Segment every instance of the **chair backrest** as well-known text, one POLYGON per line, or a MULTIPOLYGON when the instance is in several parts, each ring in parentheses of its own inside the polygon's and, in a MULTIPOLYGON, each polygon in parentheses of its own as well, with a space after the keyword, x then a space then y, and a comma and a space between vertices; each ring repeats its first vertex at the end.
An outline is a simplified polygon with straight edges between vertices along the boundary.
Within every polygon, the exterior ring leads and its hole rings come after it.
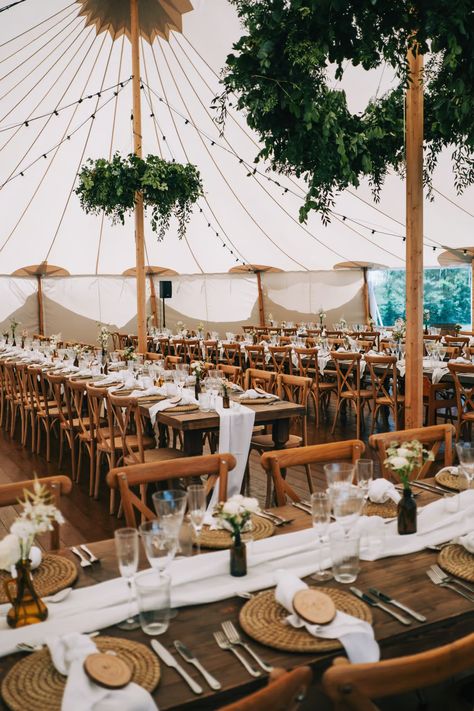
POLYGON ((300 376, 312 378, 317 384, 319 382, 318 359, 318 348, 313 347, 311 348, 294 348, 293 352, 297 362, 296 366, 290 358, 290 371, 292 374, 296 371, 300 376))
POLYGON ((223 364, 221 363, 217 365, 217 369, 223 372, 230 381, 236 384, 241 385, 242 381, 242 370, 239 366, 223 364))
POLYGON ((366 355, 365 360, 369 371, 374 399, 383 398, 388 398, 395 406, 397 402, 397 385, 398 377, 396 364, 397 360, 395 356, 372 356, 366 355))
POLYGON ((334 709, 343 709, 347 711, 374 711, 378 708, 370 700, 396 695, 438 684, 456 675, 468 670, 472 670, 474 655, 474 633, 449 644, 417 654, 380 661, 375 663, 351 664, 344 658, 336 658, 330 668, 325 671, 322 678, 323 690, 332 701, 334 709))
POLYGON ((212 364, 217 366, 218 360, 218 341, 214 340, 204 340, 200 343, 202 343, 203 355, 205 362, 212 364))
POLYGON ((247 345, 245 348, 248 360, 248 364, 249 368, 254 369, 260 369, 265 370, 266 366, 266 361, 265 357, 266 355, 264 346, 258 345, 247 345))
POLYGON ((88 433, 91 437, 94 435, 94 424, 89 417, 89 409, 86 394, 86 387, 84 381, 76 380, 69 378, 65 381, 66 403, 70 409, 70 413, 69 417, 71 421, 75 420, 82 434, 88 433))
POLYGON ((72 422, 70 418, 70 407, 67 406, 66 399, 69 395, 65 385, 67 379, 65 375, 60 374, 46 373, 45 376, 46 381, 50 384, 54 399, 59 415, 59 420, 62 425, 68 429, 72 427, 72 422))
POLYGON ((161 354, 164 357, 170 355, 170 339, 168 338, 159 338, 158 340, 157 338, 156 348, 156 352, 161 354))
POLYGON ((176 365, 181 363, 183 362, 183 358, 179 356, 166 355, 165 360, 165 369, 174 369, 176 365))
MULTIPOLYGON (((0 507, 14 506, 18 506, 18 501, 23 499, 25 490, 33 491, 34 479, 19 482, 6 484, 0 484, 0 507)), ((60 496, 65 495, 70 493, 72 488, 72 482, 69 477, 62 475, 56 475, 39 479, 40 483, 46 487, 50 492, 56 506, 60 509, 60 496)), ((59 538, 59 526, 53 523, 53 528, 50 535, 50 545, 51 549, 56 550, 60 547, 59 538)))
POLYGON ((222 360, 228 365, 237 365, 242 368, 242 358, 241 347, 238 342, 230 342, 228 343, 222 343, 222 348, 221 352, 222 360))
POLYGON ((454 359, 460 356, 461 350, 461 346, 446 345, 445 348, 446 353, 446 357, 449 359, 454 359))
POLYGON ((186 356, 189 362, 197 360, 202 360, 201 345, 201 341, 194 339, 186 339, 185 342, 185 349, 186 356))
POLYGON ((86 386, 90 421, 97 444, 103 446, 106 451, 114 447, 115 440, 114 436, 113 419, 111 409, 106 407, 107 395, 107 390, 87 383, 86 386))
POLYGON ((143 443, 144 423, 144 417, 140 412, 138 405, 138 400, 129 396, 120 395, 120 391, 116 393, 109 390, 107 394, 108 404, 108 408, 112 414, 114 427, 118 432, 122 441, 123 456, 133 459, 133 464, 144 463, 144 447, 143 443), (134 434, 134 440, 133 447, 129 441, 129 436, 134 434))
POLYGON ((49 416, 50 403, 48 397, 48 386, 46 382, 42 368, 35 366, 30 366, 27 368, 28 378, 28 383, 32 404, 38 414, 49 416))
POLYGON ((347 392, 357 399, 360 395, 360 367, 361 353, 338 351, 331 354, 335 364, 337 379, 338 393, 347 392))
POLYGON ((236 465, 235 457, 231 454, 212 454, 150 463, 146 463, 111 469, 106 476, 106 480, 110 488, 120 490, 123 509, 127 526, 137 527, 135 509, 139 512, 142 520, 151 520, 157 516, 146 504, 146 486, 156 482, 209 475, 207 487, 209 492, 219 477, 219 501, 225 501, 227 496, 227 480, 228 474, 236 465), (130 487, 140 487, 140 498, 132 491, 130 487))
MULTIPOLYGON (((420 441, 426 448, 431 450, 435 458, 444 443, 444 466, 449 466, 452 464, 453 456, 452 448, 455 429, 453 425, 449 424, 443 424, 426 427, 381 433, 369 436, 369 445, 378 451, 382 475, 386 478, 391 479, 394 474, 384 466, 384 462, 387 456, 386 452, 392 443, 396 442, 400 443, 416 440, 420 441)), ((426 461, 420 468, 413 471, 410 478, 415 479, 427 477, 433 461, 426 461)))
POLYGON ((186 339, 182 338, 180 339, 176 339, 172 341, 175 356, 178 356, 184 359, 186 358, 187 352, 186 339))
POLYGON ((268 476, 272 476, 273 480, 277 505, 286 505, 286 494, 296 503, 301 499, 282 476, 281 470, 293 466, 340 461, 350 461, 355 463, 365 451, 365 444, 360 440, 347 440, 338 442, 300 447, 291 449, 274 450, 263 454, 261 458, 261 464, 268 476))
POLYGON ((455 336, 445 335, 444 338, 446 344, 459 346, 461 349, 464 345, 469 344, 470 338, 468 335, 464 336, 460 335, 455 336))
POLYGON ((270 675, 269 681, 267 686, 235 702, 220 708, 220 711, 269 711, 292 711, 298 708, 299 704, 304 698, 307 690, 311 683, 313 675, 312 670, 306 666, 302 666, 287 672, 283 670, 274 669, 270 675))
POLYGON ((276 379, 276 375, 271 371, 266 371, 252 368, 248 368, 245 372, 244 383, 245 390, 252 388, 259 387, 263 389, 267 392, 272 392, 276 379))
POLYGON ((463 415, 474 410, 474 381, 464 382, 460 379, 463 375, 474 376, 474 364, 448 363, 448 367, 454 381, 456 398, 457 414, 459 420, 458 427, 459 434, 463 415))
POLYGON ((289 372, 290 366, 290 360, 291 350, 288 346, 282 345, 284 346, 269 346, 270 359, 270 363, 273 368, 275 373, 279 374, 283 374, 289 372))

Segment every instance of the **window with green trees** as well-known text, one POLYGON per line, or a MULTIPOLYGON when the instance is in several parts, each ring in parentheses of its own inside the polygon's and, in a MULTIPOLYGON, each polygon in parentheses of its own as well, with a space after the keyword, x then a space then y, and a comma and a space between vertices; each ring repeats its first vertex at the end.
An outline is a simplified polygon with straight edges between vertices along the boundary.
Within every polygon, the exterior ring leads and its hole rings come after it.
MULTIPOLYGON (((467 267, 456 268, 424 269, 424 309, 430 312, 429 323, 433 325, 449 323, 458 323, 465 327, 470 327, 471 321, 471 269, 467 267)), ((383 325, 391 325, 399 317, 405 318, 405 271, 400 269, 370 272, 370 280, 374 290, 381 318, 383 325)))

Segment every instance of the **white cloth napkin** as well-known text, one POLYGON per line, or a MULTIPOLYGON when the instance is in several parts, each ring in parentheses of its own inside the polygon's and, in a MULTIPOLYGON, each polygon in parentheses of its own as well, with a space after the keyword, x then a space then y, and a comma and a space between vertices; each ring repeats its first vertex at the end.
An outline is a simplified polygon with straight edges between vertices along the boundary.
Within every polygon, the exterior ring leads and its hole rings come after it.
MULTIPOLYGON (((236 467, 228 474, 227 497, 240 493, 249 454, 250 443, 255 419, 255 412, 251 409, 242 405, 238 408, 222 408, 222 398, 217 398, 216 411, 219 416, 219 453, 232 453, 237 460, 236 467)), ((212 512, 219 499, 219 481, 215 487, 207 510, 208 514, 212 512)))
MULTIPOLYGON (((160 412, 169 408, 173 408, 179 405, 196 404, 197 406, 198 402, 194 396, 189 393, 183 391, 181 399, 179 402, 171 402, 170 398, 163 400, 153 404, 149 409, 150 417, 152 424, 155 424, 156 419, 156 415, 160 412)), ((158 394, 161 394, 160 390, 158 394)))
POLYGON ((449 373, 449 369, 444 367, 436 367, 433 369, 432 378, 432 383, 435 384, 439 383, 445 375, 449 373))
POLYGON ((406 363, 403 359, 403 361, 397 361, 396 365, 397 369, 400 374, 401 378, 405 376, 406 368, 406 363))
POLYGON ((240 399, 256 399, 263 398, 270 399, 270 398, 277 399, 273 394, 257 392, 255 389, 249 389, 245 391, 240 395, 240 399))
POLYGON ((399 502, 401 498, 400 493, 395 488, 394 484, 383 478, 379 478, 369 482, 368 492, 368 496, 371 502, 376 503, 384 503, 390 499, 395 503, 399 502))
POLYGON ((47 643, 54 665, 58 672, 67 678, 61 706, 62 711, 114 711, 118 708, 122 711, 156 711, 157 707, 149 693, 142 687, 133 682, 120 689, 108 689, 98 685, 89 678, 83 668, 84 659, 90 654, 98 653, 97 648, 93 640, 87 636, 76 633, 56 637, 48 638, 47 643))
POLYGON ((324 372, 327 365, 331 359, 331 355, 330 354, 324 355, 319 355, 318 353, 318 367, 321 375, 324 375, 324 372))
POLYGON ((333 621, 326 625, 310 624, 296 614, 293 607, 293 597, 300 590, 307 589, 307 585, 294 575, 284 570, 278 570, 276 576, 277 586, 275 592, 275 600, 291 613, 286 618, 287 623, 296 628, 304 628, 313 636, 325 639, 339 639, 345 650, 349 659, 353 663, 366 663, 380 661, 380 649, 374 637, 374 631, 370 624, 351 615, 338 611, 333 621))
POLYGON ((130 396, 132 398, 139 398, 148 397, 156 395, 161 395, 162 393, 161 388, 153 386, 143 390, 133 390, 130 396))
POLYGON ((461 545, 470 553, 474 555, 474 530, 466 535, 458 537, 455 542, 461 545))

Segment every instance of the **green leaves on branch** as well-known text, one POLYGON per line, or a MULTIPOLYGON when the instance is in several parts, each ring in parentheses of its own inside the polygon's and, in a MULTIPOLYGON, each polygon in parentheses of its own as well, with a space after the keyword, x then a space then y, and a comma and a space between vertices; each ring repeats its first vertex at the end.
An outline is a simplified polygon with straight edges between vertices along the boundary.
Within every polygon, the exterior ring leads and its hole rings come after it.
POLYGON ((115 223, 124 223, 125 216, 134 210, 136 193, 141 192, 143 196, 144 206, 151 209, 151 225, 161 241, 169 227, 171 216, 174 215, 178 221, 178 237, 183 238, 191 215, 193 205, 203 193, 203 188, 200 173, 194 165, 168 162, 154 155, 150 155, 143 159, 131 154, 124 158, 116 152, 111 161, 104 159, 88 160, 79 173, 79 184, 75 191, 80 199, 81 205, 87 213, 99 214, 103 211, 115 223))
POLYGON ((408 81, 407 50, 418 43, 419 49, 427 58, 424 74, 425 115, 425 182, 429 185, 441 150, 451 148, 456 190, 460 192, 474 181, 474 26, 471 0, 361 0, 230 0, 236 7, 245 31, 229 56, 223 80, 224 92, 217 100, 223 122, 230 93, 237 95, 237 107, 246 113, 248 123, 258 134, 263 146, 257 158, 268 159, 275 170, 305 178, 308 185, 307 199, 299 214, 302 221, 311 210, 318 210, 327 222, 336 193, 367 178, 377 197, 390 168, 402 174, 404 167, 404 98, 408 81), (396 74, 398 85, 381 97, 372 99, 361 113, 353 114, 349 109, 345 93, 337 82, 350 64, 381 73, 384 63, 396 74))

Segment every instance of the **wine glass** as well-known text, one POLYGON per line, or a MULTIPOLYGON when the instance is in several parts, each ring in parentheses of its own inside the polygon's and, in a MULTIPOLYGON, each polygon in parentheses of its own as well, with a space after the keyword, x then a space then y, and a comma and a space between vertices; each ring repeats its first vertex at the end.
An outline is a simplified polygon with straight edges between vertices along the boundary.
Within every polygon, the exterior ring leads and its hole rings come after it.
POLYGON ((328 488, 330 493, 335 488, 352 484, 354 473, 354 464, 345 462, 337 462, 324 465, 324 471, 328 488))
POLYGON ((369 459, 361 459, 357 460, 355 469, 356 473, 356 477, 357 485, 364 493, 365 498, 369 497, 368 496, 368 490, 371 483, 373 479, 373 460, 369 459))
POLYGON ((133 596, 132 587, 134 576, 137 572, 139 551, 137 530, 133 528, 122 528, 115 531, 114 535, 116 551, 120 574, 127 581, 129 596, 128 602, 129 606, 129 615, 127 619, 117 625, 120 629, 127 630, 132 630, 136 629, 140 626, 137 616, 133 616, 132 611, 132 604, 133 596))
POLYGON ((158 519, 152 519, 141 524, 139 529, 146 555, 151 567, 155 569, 160 574, 166 571, 175 556, 178 544, 178 540, 167 535, 163 527, 158 519))
POLYGON ((195 535, 196 539, 197 553, 200 553, 200 536, 206 512, 206 491, 204 486, 200 484, 194 484, 189 486, 187 490, 188 504, 188 509, 191 522, 195 535))
POLYGON ((469 442, 456 443, 456 450, 460 464, 460 467, 463 473, 466 477, 468 481, 468 488, 472 488, 474 477, 474 444, 469 442))
POLYGON ((331 506, 329 497, 327 492, 317 492, 312 494, 311 498, 312 518, 312 525, 317 537, 318 547, 318 570, 310 577, 319 582, 323 582, 332 579, 333 575, 329 570, 322 570, 322 556, 323 538, 326 534, 329 527, 331 506))
POLYGON ((160 524, 163 528, 166 535, 178 541, 180 528, 183 522, 187 499, 186 491, 174 489, 167 490, 156 492, 152 495, 153 504, 160 524))
POLYGON ((337 522, 340 523, 344 531, 346 538, 349 536, 350 529, 357 521, 361 513, 364 504, 365 498, 364 492, 356 486, 351 485, 336 487, 332 492, 331 499, 334 516, 337 522))

